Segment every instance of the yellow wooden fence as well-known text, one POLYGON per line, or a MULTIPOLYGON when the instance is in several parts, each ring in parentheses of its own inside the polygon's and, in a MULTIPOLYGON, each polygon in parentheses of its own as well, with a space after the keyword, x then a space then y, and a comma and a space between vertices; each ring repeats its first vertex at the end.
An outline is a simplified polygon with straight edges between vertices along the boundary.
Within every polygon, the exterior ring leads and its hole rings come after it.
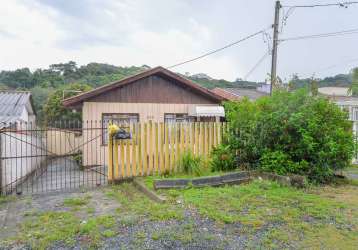
POLYGON ((109 182, 110 181, 136 176, 140 176, 164 173, 170 173, 178 170, 177 163, 183 153, 189 150, 196 155, 209 155, 212 148, 220 143, 222 139, 223 132, 226 128, 226 124, 218 122, 207 122, 161 123, 148 122, 144 123, 131 124, 127 129, 132 135, 132 139, 126 140, 118 140, 109 138, 108 149, 109 154, 108 175, 109 182))

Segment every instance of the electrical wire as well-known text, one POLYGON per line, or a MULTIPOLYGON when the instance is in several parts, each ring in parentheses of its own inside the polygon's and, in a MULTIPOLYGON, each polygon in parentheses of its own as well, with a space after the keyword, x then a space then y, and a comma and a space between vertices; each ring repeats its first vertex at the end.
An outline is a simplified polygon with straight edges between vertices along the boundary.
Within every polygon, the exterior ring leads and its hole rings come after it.
POLYGON ((285 41, 300 40, 307 39, 322 38, 336 36, 349 35, 358 33, 358 28, 354 29, 340 31, 327 33, 323 33, 310 35, 301 36, 291 37, 280 39, 278 40, 281 41, 285 41))
POLYGON ((239 40, 233 42, 217 49, 210 51, 204 54, 194 58, 193 58, 170 66, 166 68, 169 69, 189 63, 203 58, 216 53, 240 43, 256 36, 263 33, 264 32, 269 29, 273 27, 271 25, 270 27, 263 30, 261 30, 245 37, 239 40))
POLYGON ((287 5, 283 5, 280 7, 289 8, 293 8, 291 7, 298 8, 307 8, 322 7, 326 7, 337 6, 346 8, 349 6, 347 5, 358 4, 358 1, 345 1, 347 2, 343 2, 331 3, 323 4, 305 5, 291 5, 293 6, 287 5))
POLYGON ((246 80, 247 80, 247 79, 261 64, 270 54, 270 51, 267 51, 257 62, 244 77, 243 79, 246 80))

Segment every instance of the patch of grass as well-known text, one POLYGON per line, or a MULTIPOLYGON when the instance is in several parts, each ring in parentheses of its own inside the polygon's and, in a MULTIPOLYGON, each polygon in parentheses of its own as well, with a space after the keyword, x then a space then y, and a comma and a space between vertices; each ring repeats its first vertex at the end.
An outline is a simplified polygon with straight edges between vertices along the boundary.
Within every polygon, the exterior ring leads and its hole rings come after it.
POLYGON ((202 235, 199 235, 195 230, 195 228, 194 223, 190 222, 181 225, 177 225, 172 228, 169 228, 161 229, 157 231, 152 233, 151 237, 153 240, 157 240, 166 239, 172 241, 179 241, 183 244, 188 244, 204 238, 207 240, 212 240, 216 237, 207 233, 202 235))
POLYGON ((152 220, 156 220, 163 221, 172 219, 181 220, 183 217, 183 209, 179 207, 169 203, 160 204, 152 201, 145 196, 136 189, 134 187, 132 184, 121 184, 123 185, 113 186, 109 189, 107 189, 106 194, 107 196, 115 199, 119 202, 121 206, 116 211, 122 215, 120 216, 136 216, 139 220, 139 218, 146 217, 152 220))
MULTIPOLYGON (((194 176, 190 174, 180 173, 174 173, 172 174, 164 175, 160 175, 148 176, 144 177, 143 180, 144 184, 149 188, 153 190, 154 185, 154 181, 160 179, 169 179, 187 178, 191 179, 192 178, 197 178, 197 176, 194 176)), ((218 171, 213 171, 215 172, 209 171, 204 171, 203 173, 202 171, 201 177, 206 176, 212 176, 221 175, 226 173, 228 172, 218 171)))
POLYGON ((0 196, 0 207, 1 207, 7 203, 11 201, 15 201, 17 199, 16 196, 12 195, 8 195, 10 196, 0 196))
POLYGON ((89 219, 88 221, 81 221, 71 212, 50 212, 34 213, 27 215, 25 223, 21 227, 21 231, 19 235, 13 239, 16 240, 14 241, 28 243, 33 249, 45 249, 55 242, 62 242, 69 246, 73 245, 76 241, 76 237, 84 235, 87 240, 86 244, 90 247, 98 247, 101 241, 105 237, 113 237, 115 233, 113 229, 116 223, 114 216, 101 216, 89 219))
POLYGON ((87 207, 86 211, 87 211, 88 214, 94 214, 95 212, 95 208, 91 207, 87 207))
POLYGON ((108 229, 104 231, 103 230, 102 234, 104 237, 109 238, 114 237, 116 234, 116 232, 109 229, 108 229))
MULTIPOLYGON (((284 248, 288 246, 307 247, 316 247, 312 242, 318 241, 325 248, 329 248, 330 240, 320 241, 318 240, 325 235, 316 232, 327 226, 327 234, 341 242, 347 249, 354 245, 358 245, 358 233, 358 189, 354 186, 328 187, 314 187, 308 190, 302 190, 291 187, 284 187, 275 182, 261 181, 255 181, 246 185, 219 187, 208 187, 197 189, 188 189, 179 191, 184 200, 184 204, 196 207, 200 215, 214 220, 220 224, 233 223, 240 223, 245 234, 252 235, 256 230, 263 229, 267 234, 262 240, 263 248, 284 248), (265 228, 268 224, 271 228, 265 228)), ((168 191, 164 191, 169 195, 171 195, 168 191)))
POLYGON ((82 197, 68 198, 64 199, 63 204, 63 205, 67 207, 71 207, 82 206, 87 205, 91 197, 89 196, 84 196, 86 197, 82 197))
POLYGON ((18 240, 25 242, 30 244, 32 248, 39 249, 45 249, 50 246, 50 244, 57 241, 61 241, 69 245, 74 244, 74 240, 73 236, 77 234, 79 227, 80 223, 79 219, 75 217, 72 213, 68 212, 43 212, 45 213, 40 213, 34 216, 29 217, 27 221, 23 224, 21 229, 21 233, 18 240))

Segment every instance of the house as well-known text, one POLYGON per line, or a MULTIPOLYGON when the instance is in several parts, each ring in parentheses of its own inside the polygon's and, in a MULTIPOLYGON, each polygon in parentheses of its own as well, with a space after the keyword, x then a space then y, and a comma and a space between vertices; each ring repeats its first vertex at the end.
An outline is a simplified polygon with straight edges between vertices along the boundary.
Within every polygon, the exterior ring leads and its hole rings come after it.
POLYGON ((36 116, 30 92, 24 91, 0 91, 0 128, 8 127, 10 125, 16 123, 21 123, 31 125, 35 125, 36 116))
POLYGON ((100 165, 107 161, 107 144, 108 136, 107 129, 109 121, 119 124, 131 124, 140 123, 151 121, 155 122, 172 123, 191 121, 219 121, 224 118, 225 114, 221 103, 227 99, 204 88, 181 76, 162 67, 156 67, 130 77, 103 86, 87 92, 64 100, 63 103, 65 107, 73 109, 82 110, 84 128, 83 133, 84 143, 86 146, 83 151, 84 166, 89 166, 100 165), (89 127, 97 126, 93 124, 101 127, 95 131, 89 127))
POLYGON ((104 122, 109 120, 126 123, 137 122, 145 122, 149 121, 160 122, 204 121, 219 121, 224 115, 224 111, 220 103, 227 99, 208 90, 179 75, 161 67, 156 67, 122 80, 111 83, 90 91, 64 100, 63 103, 65 107, 76 109, 82 109, 83 115, 83 120, 102 121, 104 122))
POLYGON ((322 88, 318 88, 318 90, 319 94, 328 98, 333 102, 337 104, 340 108, 345 110, 348 111, 349 115, 349 119, 353 122, 353 131, 355 135, 357 135, 358 129, 358 97, 352 96, 349 92, 347 87, 320 87, 322 88))
POLYGON ((36 132, 32 131, 32 127, 36 126, 35 121, 35 113, 30 92, 18 91, 0 91, 0 178, 0 189, 4 194, 12 191, 37 170, 45 159, 44 154, 46 154, 45 150, 43 150, 44 144, 41 137, 36 136, 36 132))
POLYGON ((211 91, 216 94, 222 96, 222 97, 233 101, 242 99, 242 98, 246 97, 250 100, 255 100, 263 96, 266 96, 270 94, 268 93, 259 87, 257 89, 241 88, 215 88, 211 91))

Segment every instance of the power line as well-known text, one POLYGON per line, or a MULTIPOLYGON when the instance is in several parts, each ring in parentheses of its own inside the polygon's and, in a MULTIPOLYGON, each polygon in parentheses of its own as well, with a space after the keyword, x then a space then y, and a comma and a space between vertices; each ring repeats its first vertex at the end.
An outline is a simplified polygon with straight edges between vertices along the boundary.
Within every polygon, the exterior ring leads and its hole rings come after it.
MULTIPOLYGON (((175 64, 168 67, 167 67, 168 69, 172 68, 188 63, 201 59, 205 57, 221 51, 228 48, 238 44, 249 39, 254 37, 264 32, 270 28, 265 28, 267 29, 261 30, 243 38, 239 40, 233 42, 222 47, 208 52, 200 56, 184 61, 180 63, 175 64)), ((270 27, 271 29, 271 26, 270 27)))
POLYGON ((279 39, 279 41, 301 40, 305 39, 320 38, 335 36, 349 35, 358 33, 358 28, 354 29, 340 31, 327 33, 323 33, 310 35, 300 36, 284 38, 283 39, 279 39))
POLYGON ((244 77, 243 79, 246 80, 247 80, 247 79, 261 64, 270 54, 270 51, 267 51, 257 62, 244 77))
POLYGON ((331 3, 323 4, 305 5, 294 5, 290 6, 288 5, 284 5, 281 7, 288 8, 306 8, 323 7, 328 7, 337 6, 346 8, 350 5, 354 4, 358 4, 358 1, 346 1, 348 2, 343 2, 331 3))

